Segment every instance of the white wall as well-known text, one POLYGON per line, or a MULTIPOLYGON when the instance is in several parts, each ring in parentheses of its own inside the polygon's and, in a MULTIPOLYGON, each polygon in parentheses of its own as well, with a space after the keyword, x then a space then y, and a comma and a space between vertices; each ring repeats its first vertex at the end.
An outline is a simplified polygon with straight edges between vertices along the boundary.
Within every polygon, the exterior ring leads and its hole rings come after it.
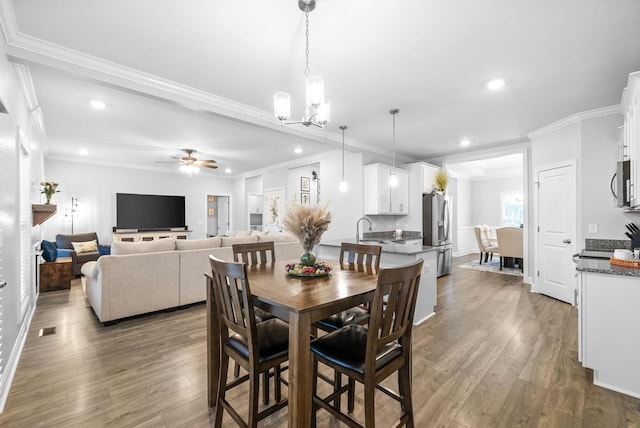
POLYGON ((622 115, 610 115, 585 121, 582 124, 582 179, 578 186, 582 201, 581 218, 581 233, 585 238, 608 239, 629 239, 623 234, 626 230, 625 224, 631 222, 640 223, 640 214, 624 214, 615 206, 615 202, 610 190, 610 181, 616 169, 616 163, 618 159, 618 145, 616 141, 617 127, 622 124, 622 115), (588 233, 588 226, 591 222, 598 225, 598 233, 588 233))
MULTIPOLYGON (((232 195, 234 191, 234 184, 232 180, 214 177, 203 173, 190 177, 179 172, 173 173, 86 164, 49 159, 45 161, 48 178, 57 181, 61 192, 56 195, 59 212, 43 226, 43 239, 53 240, 58 233, 70 233, 70 224, 64 219, 64 209, 66 205, 70 206, 72 196, 78 198, 79 208, 79 215, 74 222, 74 233, 97 231, 101 243, 112 243, 112 229, 116 224, 116 212, 115 197, 116 193, 130 193, 185 196, 186 222, 192 232, 189 238, 202 238, 206 236, 207 204, 207 195, 232 195)), ((232 205, 232 229, 234 216, 232 205)))
POLYGON ((470 184, 470 208, 470 224, 459 224, 463 226, 481 224, 486 224, 496 228, 502 226, 501 222, 500 203, 501 193, 518 191, 523 193, 523 176, 483 180, 473 180, 470 184))
MULTIPOLYGON (((45 180, 42 157, 42 146, 44 139, 34 114, 29 112, 28 95, 21 91, 22 86, 13 64, 6 59, 5 44, 0 40, 0 98, 9 114, 0 113, 0 182, 2 186, 0 193, 0 279, 8 284, 0 290, 0 355, 0 363, 2 370, 0 377, 0 413, 4 407, 36 304, 35 291, 35 252, 29 255, 29 266, 24 266, 28 290, 28 294, 24 316, 20 309, 21 260, 20 255, 20 212, 19 208, 21 180, 19 170, 19 148, 17 136, 18 127, 29 142, 29 159, 27 163, 29 183, 25 183, 30 189, 31 203, 40 204, 39 182, 45 180)), ((40 226, 31 228, 27 244, 30 249, 40 240, 40 226)), ((30 209, 23 218, 31 219, 30 209)))

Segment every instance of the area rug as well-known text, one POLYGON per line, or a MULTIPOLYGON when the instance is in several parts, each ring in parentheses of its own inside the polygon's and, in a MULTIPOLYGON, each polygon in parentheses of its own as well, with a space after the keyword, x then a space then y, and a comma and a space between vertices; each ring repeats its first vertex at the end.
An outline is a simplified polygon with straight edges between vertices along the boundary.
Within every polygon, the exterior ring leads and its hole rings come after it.
POLYGON ((479 263, 479 258, 475 258, 475 259, 464 264, 458 266, 459 268, 466 269, 491 272, 502 274, 518 276, 523 276, 521 271, 519 267, 513 268, 503 267, 502 272, 500 269, 500 264, 499 257, 494 257, 494 259, 487 262, 483 262, 481 266, 479 263))

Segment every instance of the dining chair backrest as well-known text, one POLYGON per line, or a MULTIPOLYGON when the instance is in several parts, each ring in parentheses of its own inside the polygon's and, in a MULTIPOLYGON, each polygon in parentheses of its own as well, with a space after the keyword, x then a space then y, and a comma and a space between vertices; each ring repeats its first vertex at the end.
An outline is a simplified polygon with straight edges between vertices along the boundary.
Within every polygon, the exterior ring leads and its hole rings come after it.
POLYGON ((523 229, 516 227, 502 227, 496 229, 496 233, 500 250, 499 252, 502 257, 508 257, 523 258, 523 229))
POLYGON ((411 334, 418 290, 423 262, 422 258, 412 264, 391 268, 384 268, 380 270, 377 285, 371 305, 368 331, 365 369, 376 370, 376 358, 386 346, 394 346, 393 342, 397 342, 402 348, 403 353, 410 352, 411 334))
POLYGON ((250 290, 249 281, 247 277, 246 264, 239 262, 228 262, 211 255, 209 257, 211 266, 215 299, 218 315, 222 321, 221 330, 222 343, 226 343, 229 337, 229 329, 246 340, 248 350, 256 359, 258 354, 258 346, 253 346, 257 341, 257 331, 253 304, 250 304, 252 297, 250 290))
POLYGON ((275 258, 274 241, 268 241, 264 242, 255 243, 235 244, 231 245, 234 258, 234 261, 241 262, 251 265, 271 263, 275 262, 275 258))
POLYGON ((382 247, 379 245, 356 244, 341 242, 340 256, 339 260, 341 265, 345 260, 346 255, 346 263, 372 267, 379 269, 382 247))

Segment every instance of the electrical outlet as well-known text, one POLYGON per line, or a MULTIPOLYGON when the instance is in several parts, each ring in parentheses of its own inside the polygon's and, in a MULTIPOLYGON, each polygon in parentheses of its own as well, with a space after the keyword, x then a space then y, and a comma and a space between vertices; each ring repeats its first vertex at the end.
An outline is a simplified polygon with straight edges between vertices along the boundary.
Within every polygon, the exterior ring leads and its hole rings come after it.
POLYGON ((597 234, 598 232, 598 224, 592 223, 588 225, 588 232, 590 233, 597 234))

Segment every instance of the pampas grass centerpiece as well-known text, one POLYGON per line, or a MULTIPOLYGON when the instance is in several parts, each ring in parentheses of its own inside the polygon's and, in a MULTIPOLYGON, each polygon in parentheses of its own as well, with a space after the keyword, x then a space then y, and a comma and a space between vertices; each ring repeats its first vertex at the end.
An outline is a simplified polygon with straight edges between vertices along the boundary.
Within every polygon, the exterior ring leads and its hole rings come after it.
POLYGON ((315 263, 315 256, 312 251, 314 246, 319 243, 322 235, 326 232, 331 221, 331 214, 328 209, 328 202, 321 206, 302 205, 295 202, 288 205, 288 211, 283 221, 284 228, 296 236, 303 247, 304 253, 301 258, 301 263, 304 266, 313 266, 315 263))

